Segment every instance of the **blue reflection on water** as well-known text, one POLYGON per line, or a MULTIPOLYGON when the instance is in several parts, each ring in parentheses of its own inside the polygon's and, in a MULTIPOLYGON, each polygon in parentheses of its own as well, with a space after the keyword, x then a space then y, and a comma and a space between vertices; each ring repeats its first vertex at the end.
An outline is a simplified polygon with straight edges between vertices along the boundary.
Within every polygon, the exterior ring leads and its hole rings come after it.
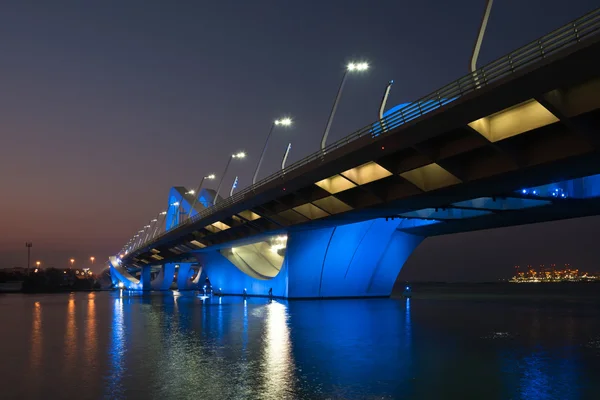
MULTIPOLYGON (((600 368, 600 352, 581 346, 589 342, 589 332, 600 331, 599 310, 592 306, 581 316, 581 306, 536 304, 529 307, 502 302, 434 301, 415 298, 400 300, 276 301, 255 298, 217 297, 201 299, 192 293, 182 292, 181 296, 149 295, 128 295, 108 298, 112 313, 105 315, 102 307, 96 308, 97 329, 106 333, 108 362, 105 375, 105 398, 125 398, 137 393, 147 398, 187 398, 192 397, 217 399, 242 398, 280 399, 371 398, 472 398, 571 399, 586 398, 600 390, 600 374, 591 372, 600 368)), ((73 365, 86 356, 78 356, 71 361, 73 365)))
POLYGON ((112 399, 123 398, 124 394, 124 385, 123 378, 125 371, 125 354, 127 350, 125 335, 125 325, 123 309, 123 291, 119 290, 119 297, 113 298, 113 312, 112 316, 110 348, 109 350, 111 363, 111 368, 106 387, 107 393, 105 395, 112 399))

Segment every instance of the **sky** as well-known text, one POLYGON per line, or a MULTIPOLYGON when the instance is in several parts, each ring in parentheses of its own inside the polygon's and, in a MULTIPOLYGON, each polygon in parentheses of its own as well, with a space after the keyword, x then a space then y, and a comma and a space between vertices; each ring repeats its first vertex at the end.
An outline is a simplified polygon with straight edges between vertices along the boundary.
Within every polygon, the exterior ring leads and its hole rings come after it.
MULTIPOLYGON (((26 266, 26 241, 33 242, 32 257, 47 266, 65 267, 72 257, 80 267, 93 255, 98 271, 110 254, 116 253, 131 236, 166 206, 170 186, 195 187, 204 174, 221 174, 230 153, 244 149, 249 157, 231 165, 223 187, 227 187, 239 175, 239 189, 248 185, 272 120, 283 116, 293 117, 294 127, 275 131, 258 179, 276 171, 288 142, 293 142, 288 164, 317 150, 345 65, 352 60, 367 60, 372 68, 365 74, 349 77, 330 134, 330 143, 375 120, 382 92, 390 78, 395 80, 388 105, 412 101, 466 74, 485 0, 419 0, 310 0, 298 2, 270 0, 173 1, 139 0, 37 1, 3 0, 0 23, 0 267, 26 266)), ((568 262, 595 269, 600 252, 589 239, 600 231, 599 218, 586 219, 502 229, 426 239, 409 260, 401 277, 420 280, 491 280, 509 276, 514 264, 568 262)), ((494 2, 478 65, 482 65, 596 8, 598 0, 507 0, 494 2)))

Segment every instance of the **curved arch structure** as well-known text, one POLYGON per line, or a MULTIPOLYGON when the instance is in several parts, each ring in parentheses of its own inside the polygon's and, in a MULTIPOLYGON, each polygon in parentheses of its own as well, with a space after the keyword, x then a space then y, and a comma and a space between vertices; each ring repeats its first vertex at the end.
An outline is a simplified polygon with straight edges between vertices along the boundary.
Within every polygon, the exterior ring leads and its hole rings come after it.
POLYGON ((402 232, 397 230, 401 220, 376 219, 368 221, 334 227, 288 232, 287 248, 280 271, 271 278, 255 272, 258 268, 269 269, 266 260, 255 256, 244 258, 245 268, 240 267, 240 259, 225 255, 223 250, 196 252, 195 256, 203 266, 203 271, 210 279, 214 288, 226 294, 235 294, 268 295, 270 288, 274 296, 292 298, 376 297, 390 295, 397 276, 408 257, 424 238, 402 232))
POLYGON ((168 263, 161 266, 159 273, 151 282, 151 290, 169 290, 173 282, 174 277, 175 273, 175 264, 168 263))
POLYGON ((168 263, 161 266, 158 275, 153 279, 151 279, 151 270, 152 266, 144 266, 141 270, 140 279, 133 276, 121 262, 115 257, 109 257, 109 263, 111 278, 113 285, 122 287, 128 290, 169 290, 174 280, 176 265, 183 266, 184 273, 179 270, 177 284, 179 290, 183 290, 196 289, 199 281, 200 274, 197 274, 194 280, 186 279, 179 280, 179 276, 187 276, 191 271, 191 264, 180 264, 168 263))
POLYGON ((143 290, 143 285, 141 280, 136 278, 128 272, 126 268, 120 261, 121 260, 116 257, 112 255, 109 259, 109 263, 111 275, 114 284, 122 284, 123 287, 130 290, 143 290))
POLYGON ((280 255, 277 251, 273 251, 271 246, 267 241, 236 247, 229 249, 220 250, 220 253, 239 269, 246 274, 256 279, 267 280, 276 276, 280 271, 284 262, 284 256, 280 255))
POLYGON ((177 280, 177 286, 178 290, 195 290, 199 289, 200 278, 202 274, 202 268, 196 273, 192 267, 195 266, 191 263, 180 263, 172 265, 178 265, 177 280))

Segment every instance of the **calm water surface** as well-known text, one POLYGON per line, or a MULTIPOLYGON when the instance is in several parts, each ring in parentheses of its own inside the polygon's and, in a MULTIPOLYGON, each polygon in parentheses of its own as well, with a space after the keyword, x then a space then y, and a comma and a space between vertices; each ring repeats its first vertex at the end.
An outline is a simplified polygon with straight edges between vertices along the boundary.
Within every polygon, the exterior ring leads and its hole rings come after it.
POLYGON ((193 293, 136 295, 124 291, 49 295, 0 295, 0 399, 111 399, 128 398, 161 399, 550 399, 599 399, 600 387, 600 301, 574 296, 553 299, 453 298, 446 296, 426 296, 405 300, 274 301, 228 297, 203 300, 193 293))

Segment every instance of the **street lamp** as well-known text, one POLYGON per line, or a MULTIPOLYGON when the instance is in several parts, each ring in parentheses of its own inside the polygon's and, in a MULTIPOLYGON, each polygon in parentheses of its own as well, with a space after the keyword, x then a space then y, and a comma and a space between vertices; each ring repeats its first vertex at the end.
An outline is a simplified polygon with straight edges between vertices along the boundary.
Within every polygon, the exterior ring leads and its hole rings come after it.
POLYGON ((40 261, 36 261, 36 263, 35 263, 37 268, 39 269, 39 268, 41 264, 41 262, 40 261))
POLYGON ((25 245, 27 249, 27 267, 26 272, 29 273, 30 261, 30 255, 32 246, 32 242, 26 242, 25 245))
POLYGON ((339 101, 346 79, 349 72, 363 72, 369 69, 369 64, 366 62, 352 62, 347 65, 342 78, 335 100, 324 132, 321 143, 321 149, 324 150, 329 132, 339 101))
POLYGON ((173 214, 172 219, 172 223, 169 225, 168 230, 172 229, 176 225, 177 221, 177 218, 180 212, 180 207, 179 207, 181 203, 178 201, 169 204, 170 207, 174 207, 175 212, 173 214))
POLYGON ((76 259, 71 258, 70 261, 71 267, 72 269, 75 261, 75 260, 76 259))
POLYGON ((253 178, 252 182, 253 186, 256 182, 257 176, 267 149, 268 143, 272 133, 275 126, 292 126, 292 119, 287 117, 276 120, 272 123, 264 145, 263 149, 256 168, 253 178))
POLYGON ((91 257, 90 258, 91 263, 93 266, 95 259, 95 257, 93 256, 91 257))
MULTIPOLYGON (((155 219, 150 220, 150 224, 148 226, 149 228, 159 220, 157 218, 153 218, 155 219)), ((149 239, 150 235, 150 228, 146 234, 144 241, 145 242, 149 239)))
POLYGON ((211 175, 205 176, 203 177, 200 182, 196 190, 195 189, 195 194, 194 199, 191 205, 190 210, 187 216, 187 220, 191 217, 192 211, 194 208, 200 196, 200 192, 203 184, 206 179, 212 180, 216 179, 214 174, 209 174, 211 175))
POLYGON ((245 158, 246 154, 243 152, 239 152, 231 155, 227 163, 224 171, 220 180, 215 196, 213 200, 213 205, 215 205, 217 201, 217 200, 223 180, 226 174, 232 159, 236 158, 237 159, 241 159, 245 158))
POLYGON ((143 229, 138 231, 138 238, 139 238, 136 242, 136 247, 134 248, 138 248, 141 245, 144 231, 145 231, 146 227, 145 225, 143 228, 143 229))
POLYGON ((157 223, 154 231, 152 237, 153 240, 155 236, 156 235, 160 228, 166 220, 166 217, 167 211, 163 211, 159 213, 157 217, 157 221, 161 216, 163 216, 162 221, 160 224, 157 223))

